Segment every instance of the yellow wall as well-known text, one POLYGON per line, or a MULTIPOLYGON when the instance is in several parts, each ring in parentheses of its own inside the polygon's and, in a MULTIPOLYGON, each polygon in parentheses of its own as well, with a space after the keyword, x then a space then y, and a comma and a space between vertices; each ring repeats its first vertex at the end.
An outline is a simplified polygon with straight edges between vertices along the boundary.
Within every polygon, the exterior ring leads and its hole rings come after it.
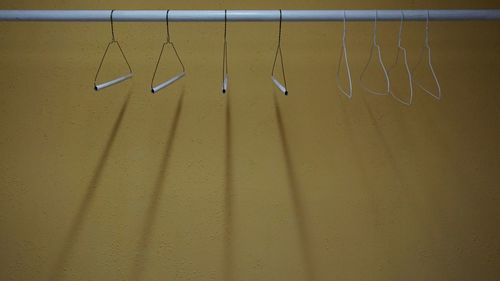
MULTIPOLYGON (((334 75, 340 47, 341 23, 283 23, 283 50, 290 94, 287 98, 275 91, 269 77, 276 42, 277 23, 232 23, 228 24, 230 87, 229 96, 220 95, 223 23, 173 23, 171 33, 189 74, 182 81, 154 96, 147 89, 164 34, 163 23, 117 23, 115 32, 136 74, 132 80, 97 93, 91 89, 96 67, 110 37, 109 23, 66 23, 0 22, 0 280, 375 280, 500 280, 499 199, 500 165, 499 22, 432 22, 431 33, 435 67, 443 89, 443 100, 439 102, 417 90, 414 105, 406 108, 388 97, 372 96, 363 92, 356 80, 369 54, 371 23, 348 23, 349 52, 355 79, 353 100, 347 100, 336 91, 334 75)), ((256 9, 471 8, 500 7, 495 1, 285 1, 262 0, 258 3, 234 2, 178 1, 170 6, 167 1, 105 1, 83 1, 61 5, 56 1, 1 1, 1 9, 256 9)), ((398 22, 379 24, 382 52, 387 63, 395 57, 398 22)), ((413 64, 423 41, 423 23, 407 23, 403 40, 413 64)))

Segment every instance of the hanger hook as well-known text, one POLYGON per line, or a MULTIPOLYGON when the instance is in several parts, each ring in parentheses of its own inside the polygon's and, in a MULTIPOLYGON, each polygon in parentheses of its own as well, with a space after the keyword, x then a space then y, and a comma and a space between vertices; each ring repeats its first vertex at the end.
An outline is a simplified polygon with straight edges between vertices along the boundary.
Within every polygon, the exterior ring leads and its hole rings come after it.
POLYGON ((224 41, 226 41, 227 27, 227 9, 225 10, 224 19, 224 41))
POLYGON ((375 10, 375 17, 373 29, 373 44, 377 45, 377 26, 378 14, 378 10, 375 10))
POLYGON ((344 9, 343 14, 343 35, 342 39, 345 43, 346 33, 346 12, 344 9))
POLYGON ((280 47, 281 39, 282 22, 282 11, 280 8, 279 13, 280 11, 279 27, 278 42, 278 47, 280 47))
POLYGON ((429 10, 427 10, 426 22, 425 37, 425 43, 426 47, 429 47, 429 10))
POLYGON ((400 10, 401 15, 400 20, 400 26, 398 36, 398 47, 401 47, 402 36, 403 26, 404 18, 404 14, 403 10, 400 10))
POLYGON ((115 38, 114 30, 113 19, 113 14, 115 10, 111 10, 110 15, 110 22, 111 28, 112 38, 112 42, 116 41, 115 38))
POLYGON ((166 13, 166 17, 165 19, 166 25, 166 29, 167 43, 168 43, 172 42, 170 40, 169 23, 169 15, 170 9, 168 9, 166 13))

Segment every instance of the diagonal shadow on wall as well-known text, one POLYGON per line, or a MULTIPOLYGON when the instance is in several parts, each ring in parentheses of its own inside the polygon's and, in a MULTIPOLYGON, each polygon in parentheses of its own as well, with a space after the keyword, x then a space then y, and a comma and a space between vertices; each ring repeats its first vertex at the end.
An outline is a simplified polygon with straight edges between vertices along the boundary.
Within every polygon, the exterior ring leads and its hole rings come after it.
POLYGON ((224 281, 234 281, 234 268, 233 239, 233 176, 232 165, 233 165, 231 153, 232 153, 231 130, 231 116, 230 101, 229 94, 226 98, 225 127, 225 178, 224 207, 225 214, 224 245, 224 281))
POLYGON ((283 153, 284 157, 290 192, 294 212, 296 217, 301 253, 304 264, 304 268, 307 280, 308 281, 314 281, 316 280, 312 257, 310 240, 305 221, 304 207, 303 206, 301 196, 296 178, 296 172, 295 172, 290 153, 290 148, 286 137, 284 123, 276 96, 277 95, 273 95, 274 104, 279 133, 282 144, 283 153))
POLYGON ((385 136, 380 127, 373 111, 363 95, 361 95, 362 102, 370 117, 371 122, 373 127, 374 127, 377 134, 379 140, 382 145, 383 150, 386 156, 387 156, 388 162, 392 169, 400 187, 403 187, 407 185, 407 181, 406 181, 402 171, 400 169, 395 156, 385 136))
POLYGON ((143 280, 142 277, 145 267, 150 244, 152 231, 156 218, 159 206, 159 202, 161 201, 166 172, 170 158, 182 108, 184 93, 184 88, 183 88, 177 103, 169 134, 167 140, 163 153, 163 157, 160 165, 158 174, 147 210, 139 242, 137 246, 136 255, 132 266, 130 280, 143 280))
POLYGON ((66 265, 78 240, 81 231, 84 224, 96 191, 102 176, 104 168, 109 158, 109 155, 121 126, 131 95, 131 90, 130 90, 115 121, 105 147, 100 157, 92 178, 88 185, 86 193, 78 208, 77 213, 73 220, 69 231, 64 241, 60 252, 50 273, 48 280, 52 281, 57 280, 62 280, 66 265))

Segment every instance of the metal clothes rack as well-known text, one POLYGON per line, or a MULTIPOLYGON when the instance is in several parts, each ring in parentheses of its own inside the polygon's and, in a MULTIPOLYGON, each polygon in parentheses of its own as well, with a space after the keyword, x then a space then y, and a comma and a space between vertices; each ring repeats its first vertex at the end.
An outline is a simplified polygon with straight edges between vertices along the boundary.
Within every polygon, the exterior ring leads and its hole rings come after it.
MULTIPOLYGON (((413 79, 406 57, 406 49, 398 45, 400 49, 404 51, 404 58, 410 85, 410 97, 408 102, 397 97, 391 92, 389 77, 381 58, 379 47, 376 42, 376 21, 400 21, 399 45, 400 44, 403 21, 426 21, 426 42, 424 46, 427 50, 428 56, 428 63, 438 90, 436 95, 417 83, 423 90, 437 99, 441 99, 441 90, 431 62, 431 50, 428 44, 428 27, 429 21, 455 21, 478 20, 500 20, 500 9, 482 10, 0 10, 0 21, 60 21, 103 22, 110 21, 111 25, 112 38, 101 60, 94 82, 94 89, 97 91, 130 79, 133 75, 132 70, 118 42, 114 38, 113 21, 128 22, 167 22, 167 40, 163 45, 156 67, 157 67, 166 44, 171 44, 183 69, 182 73, 154 87, 153 85, 156 69, 151 84, 151 91, 155 93, 182 78, 185 74, 184 67, 177 52, 170 41, 168 26, 168 21, 187 22, 205 22, 228 21, 239 22, 280 21, 279 38, 281 38, 281 21, 297 22, 308 21, 340 21, 344 22, 343 49, 343 54, 347 68, 349 80, 349 94, 339 88, 348 98, 352 98, 352 85, 345 44, 345 33, 346 21, 374 21, 374 37, 371 52, 374 46, 378 49, 379 60, 387 81, 387 92, 382 95, 390 95, 405 105, 411 105, 413 94, 413 79), (110 44, 117 44, 122 55, 129 68, 129 73, 97 85, 97 78, 110 44)), ((288 95, 281 51, 280 40, 278 40, 278 45, 271 75, 272 81, 281 92, 288 95), (283 85, 274 76, 275 64, 279 53, 283 74, 283 85)), ((225 93, 227 88, 227 73, 224 69, 224 74, 222 92, 225 93)), ((369 92, 379 94, 366 88, 369 92)), ((339 76, 337 71, 337 81, 339 76)))
MULTIPOLYGON (((373 21, 377 13, 377 20, 384 21, 400 21, 402 11, 406 21, 425 21, 429 11, 429 20, 434 21, 493 20, 500 20, 500 9, 480 10, 345 10, 345 21, 373 21)), ((0 10, 0 21, 110 21, 110 10, 0 10)), ((344 21, 344 10, 282 10, 282 21, 344 21)), ((225 10, 171 10, 169 21, 195 21, 202 22, 225 21, 225 10)), ((132 22, 161 22, 165 20, 165 10, 114 10, 113 21, 132 22)), ((227 10, 227 21, 280 21, 280 10, 227 10)))

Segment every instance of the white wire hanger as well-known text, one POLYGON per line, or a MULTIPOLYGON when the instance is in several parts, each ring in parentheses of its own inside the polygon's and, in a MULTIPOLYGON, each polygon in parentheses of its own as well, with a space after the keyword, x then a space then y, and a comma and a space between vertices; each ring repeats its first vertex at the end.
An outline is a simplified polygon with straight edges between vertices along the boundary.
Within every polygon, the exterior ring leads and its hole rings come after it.
POLYGON ((343 26, 342 43, 339 61, 336 75, 337 87, 341 93, 348 97, 350 100, 352 97, 352 81, 350 68, 348 60, 347 50, 346 43, 346 12, 344 9, 343 14, 343 26), (342 61, 343 59, 346 66, 347 75, 348 79, 348 90, 344 89, 341 85, 340 78, 340 73, 342 61))
POLYGON ((401 9, 401 15, 400 26, 398 35, 398 39, 397 52, 396 58, 393 64, 389 69, 389 74, 396 68, 400 56, 400 52, 403 54, 403 58, 405 69, 407 73, 409 85, 409 97, 407 101, 402 99, 396 95, 392 88, 390 91, 391 96, 399 102, 405 105, 410 106, 412 102, 413 96, 413 81, 412 76, 408 62, 407 56, 407 52, 406 48, 402 47, 402 35, 404 19, 404 14, 401 9))
POLYGON ((155 68, 151 82, 151 92, 156 93, 162 89, 172 84, 178 80, 185 76, 185 68, 181 59, 170 37, 169 28, 169 14, 170 10, 167 10, 165 19, 166 25, 166 40, 163 44, 155 68), (171 46, 178 61, 182 68, 182 72, 165 81, 161 83, 156 86, 153 85, 158 67, 164 50, 169 44, 171 46))
POLYGON ((287 85, 286 84, 285 71, 283 62, 283 58, 281 48, 281 39, 282 19, 282 10, 279 10, 280 14, 279 27, 278 39, 278 43, 274 60, 271 74, 271 78, 273 82, 280 91, 284 93, 284 95, 288 95, 287 85), (280 83, 274 76, 274 71, 278 55, 279 53, 282 70, 283 80, 283 84, 280 83))
POLYGON ((386 69, 382 59, 381 49, 377 41, 377 29, 378 9, 375 12, 375 18, 373 28, 373 35, 369 58, 360 75, 360 84, 363 89, 372 94, 379 95, 389 95, 390 91, 390 80, 386 69), (386 88, 385 92, 381 92, 375 91, 367 87, 364 82, 364 77, 373 56, 374 48, 377 52, 378 60, 379 64, 383 72, 386 83, 386 88))
POLYGON ((225 10, 224 15, 224 36, 223 57, 223 64, 222 73, 223 71, 222 80, 222 93, 224 94, 227 92, 228 88, 228 78, 229 80, 228 73, 227 50, 227 10, 225 10))
POLYGON ((425 92, 438 100, 442 99, 441 98, 441 89, 439 81, 435 73, 432 63, 431 48, 429 42, 429 10, 427 10, 426 24, 425 31, 425 38, 424 45, 421 50, 420 54, 416 64, 413 70, 413 78, 417 86, 425 92), (422 84, 417 81, 416 76, 416 71, 422 60, 424 56, 424 51, 427 51, 428 61, 427 59, 427 64, 429 68, 436 86, 437 93, 433 93, 422 85, 422 84))
POLYGON ((119 83, 125 81, 133 76, 132 70, 128 61, 119 43, 115 38, 113 22, 113 16, 114 10, 111 10, 110 15, 111 32, 112 38, 108 44, 104 53, 102 57, 97 71, 95 76, 94 83, 94 87, 95 91, 97 91, 119 83), (128 68, 129 73, 109 81, 101 83, 102 84, 97 84, 97 79, 99 75, 102 66, 105 58, 110 47, 112 44, 116 44, 128 68))

